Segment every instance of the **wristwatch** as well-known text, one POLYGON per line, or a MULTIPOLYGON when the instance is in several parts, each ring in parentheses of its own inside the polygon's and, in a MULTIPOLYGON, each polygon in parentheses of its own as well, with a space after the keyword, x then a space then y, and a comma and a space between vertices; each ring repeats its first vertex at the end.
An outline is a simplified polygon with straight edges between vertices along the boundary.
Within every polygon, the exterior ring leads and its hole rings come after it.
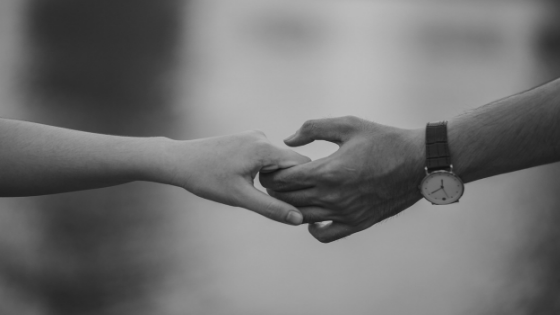
POLYGON ((464 185, 462 181, 453 171, 448 143, 447 130, 447 121, 433 123, 428 123, 426 129, 426 162, 425 169, 426 175, 419 186, 420 191, 424 198, 435 205, 445 205, 458 202, 464 191, 464 185))

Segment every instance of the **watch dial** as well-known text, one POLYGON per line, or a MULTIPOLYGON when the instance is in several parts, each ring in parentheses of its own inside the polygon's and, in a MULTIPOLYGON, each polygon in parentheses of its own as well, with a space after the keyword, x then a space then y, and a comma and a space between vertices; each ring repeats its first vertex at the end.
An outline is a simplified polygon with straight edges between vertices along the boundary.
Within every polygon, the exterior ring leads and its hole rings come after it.
POLYGON ((442 205, 457 202, 462 195, 464 190, 463 182, 454 174, 446 171, 437 171, 431 173, 423 179, 420 187, 422 195, 429 201, 435 204, 442 205))

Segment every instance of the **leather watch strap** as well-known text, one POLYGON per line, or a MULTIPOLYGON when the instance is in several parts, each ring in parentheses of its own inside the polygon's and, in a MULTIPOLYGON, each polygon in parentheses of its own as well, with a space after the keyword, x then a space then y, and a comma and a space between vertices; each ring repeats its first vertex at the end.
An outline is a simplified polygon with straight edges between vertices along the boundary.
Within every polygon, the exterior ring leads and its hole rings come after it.
POLYGON ((447 134, 447 124, 446 120, 441 122, 433 123, 428 123, 426 129, 426 167, 428 172, 439 170, 450 170, 451 166, 450 151, 449 153, 447 134))

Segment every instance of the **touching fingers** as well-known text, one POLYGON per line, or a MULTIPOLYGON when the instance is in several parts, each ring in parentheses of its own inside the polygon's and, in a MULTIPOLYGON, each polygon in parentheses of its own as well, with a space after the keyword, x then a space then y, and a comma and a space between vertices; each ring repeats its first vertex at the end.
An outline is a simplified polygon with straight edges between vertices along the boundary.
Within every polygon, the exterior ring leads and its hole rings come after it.
POLYGON ((314 183, 312 175, 313 171, 314 161, 309 163, 303 164, 269 173, 265 173, 261 172, 259 175, 260 184, 264 187, 276 191, 290 191, 313 187, 314 183))
POLYGON ((319 206, 321 205, 318 201, 319 198, 317 197, 318 191, 312 188, 307 188, 305 189, 289 191, 284 192, 267 189, 268 194, 273 197, 277 199, 281 200, 292 205, 296 207, 315 206, 319 206))
POLYGON ((274 198, 258 190, 250 184, 244 182, 240 185, 241 187, 239 192, 239 206, 240 206, 258 213, 273 220, 292 225, 300 225, 303 221, 303 217, 300 211, 294 207, 284 202, 274 198))
POLYGON ((265 173, 298 165, 310 162, 312 160, 308 157, 300 154, 294 151, 289 149, 279 148, 275 146, 271 145, 265 154, 264 152, 262 157, 263 161, 263 165, 260 171, 265 173))
POLYGON ((303 215, 303 223, 312 223, 328 221, 339 219, 338 218, 332 210, 320 207, 311 207, 297 207, 303 215))

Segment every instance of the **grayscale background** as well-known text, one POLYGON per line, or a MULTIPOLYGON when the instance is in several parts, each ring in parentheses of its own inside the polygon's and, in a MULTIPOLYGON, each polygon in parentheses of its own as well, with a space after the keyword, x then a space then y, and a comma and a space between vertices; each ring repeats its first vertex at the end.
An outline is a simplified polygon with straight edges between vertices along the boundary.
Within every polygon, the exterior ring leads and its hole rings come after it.
MULTIPOLYGON (((555 1, 301 0, 0 0, 0 116, 89 131, 130 136, 165 136, 177 139, 190 139, 260 129, 278 146, 307 119, 353 115, 385 124, 420 129, 426 122, 448 119, 464 111, 529 88, 560 76, 560 3, 555 1)), ((127 314, 194 315, 337 315, 560 314, 560 194, 560 165, 554 164, 470 183, 459 205, 432 208, 424 199, 394 218, 327 246, 310 237, 305 227, 284 226, 250 212, 202 200, 178 188, 149 183, 135 183, 112 188, 50 196, 0 200, 0 314, 35 315, 127 314)), ((336 151, 334 144, 316 143, 296 150, 315 159, 336 151)))

